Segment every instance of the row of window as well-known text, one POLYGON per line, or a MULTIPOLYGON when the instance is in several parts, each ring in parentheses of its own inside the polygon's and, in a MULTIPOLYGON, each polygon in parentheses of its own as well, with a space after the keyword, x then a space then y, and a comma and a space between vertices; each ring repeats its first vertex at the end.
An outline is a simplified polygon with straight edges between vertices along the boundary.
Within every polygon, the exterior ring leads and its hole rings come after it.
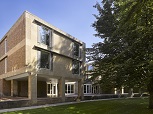
MULTIPOLYGON (((38 26, 39 30, 39 33, 38 42, 48 46, 51 47, 52 47, 52 31, 49 29, 43 26, 38 26)), ((73 56, 76 58, 80 58, 81 56, 81 51, 80 47, 81 47, 78 43, 74 43, 73 48, 73 56)))
POLYGON ((86 94, 91 93, 95 93, 96 94, 100 93, 99 88, 98 86, 93 86, 90 84, 84 84, 84 93, 86 94))
MULTIPOLYGON (((53 56, 50 52, 42 51, 38 51, 38 58, 39 62, 38 64, 39 68, 52 69, 53 69, 53 56)), ((39 33, 38 42, 48 46, 51 47, 52 45, 52 31, 49 29, 43 26, 38 26, 39 30, 39 33)), ((72 61, 73 66, 72 71, 73 74, 80 74, 81 72, 81 63, 79 61, 75 60, 72 61)), ((73 56, 76 58, 81 57, 81 52, 80 45, 78 43, 74 43, 73 48, 73 56)))
MULTIPOLYGON (((85 94, 92 93, 99 93, 99 91, 98 86, 91 87, 93 86, 90 84, 84 84, 84 92, 85 94)), ((57 94, 57 84, 47 84, 47 94, 52 94, 53 95, 57 94)), ((65 84, 65 94, 74 94, 75 92, 75 85, 73 84, 65 84)))
MULTIPOLYGON (((47 84, 47 94, 56 95, 57 93, 57 88, 58 84, 49 84, 51 83, 47 84)), ((65 84, 65 94, 73 94, 74 92, 74 84, 65 84)))
MULTIPOLYGON (((42 51, 38 51, 38 68, 43 68, 41 69, 45 68, 43 69, 49 69, 53 70, 53 56, 50 52, 42 51)), ((72 65, 72 73, 75 74, 80 74, 81 72, 81 68, 82 70, 80 61, 74 60, 72 62, 73 67, 72 65)))

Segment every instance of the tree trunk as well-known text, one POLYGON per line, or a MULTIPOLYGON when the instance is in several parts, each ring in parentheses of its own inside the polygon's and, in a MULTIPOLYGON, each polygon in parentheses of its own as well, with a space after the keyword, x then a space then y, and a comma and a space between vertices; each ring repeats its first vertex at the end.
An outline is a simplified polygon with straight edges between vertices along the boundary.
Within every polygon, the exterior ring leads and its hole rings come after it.
POLYGON ((149 98, 149 108, 152 109, 153 109, 153 78, 151 78, 149 83, 148 86, 148 90, 150 95, 149 98))
POLYGON ((150 92, 149 101, 149 108, 152 109, 153 109, 153 92, 150 92))

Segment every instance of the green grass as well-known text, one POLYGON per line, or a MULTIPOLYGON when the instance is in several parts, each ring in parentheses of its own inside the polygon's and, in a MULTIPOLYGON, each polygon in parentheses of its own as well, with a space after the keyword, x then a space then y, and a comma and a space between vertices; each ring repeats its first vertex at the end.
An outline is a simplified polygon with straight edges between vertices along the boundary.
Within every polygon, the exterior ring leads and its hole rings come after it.
POLYGON ((148 99, 140 99, 136 98, 138 99, 129 99, 111 100, 98 101, 88 102, 80 103, 68 105, 57 106, 44 108, 35 109, 22 111, 13 112, 3 113, 6 114, 153 114, 153 110, 147 108, 148 106, 148 99))

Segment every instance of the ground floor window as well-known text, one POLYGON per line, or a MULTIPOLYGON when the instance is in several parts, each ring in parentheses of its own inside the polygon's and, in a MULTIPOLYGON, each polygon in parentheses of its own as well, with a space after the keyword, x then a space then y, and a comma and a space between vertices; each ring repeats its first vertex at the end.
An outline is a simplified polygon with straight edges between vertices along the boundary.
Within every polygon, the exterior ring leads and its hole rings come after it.
POLYGON ((57 84, 47 83, 47 95, 50 96, 57 96, 57 84))
POLYGON ((92 93, 92 85, 90 84, 84 84, 84 92, 85 94, 90 93, 92 93))
POLYGON ((74 92, 74 84, 65 84, 65 94, 73 94, 74 92))
POLYGON ((92 89, 93 93, 95 94, 99 94, 99 86, 93 86, 92 89))

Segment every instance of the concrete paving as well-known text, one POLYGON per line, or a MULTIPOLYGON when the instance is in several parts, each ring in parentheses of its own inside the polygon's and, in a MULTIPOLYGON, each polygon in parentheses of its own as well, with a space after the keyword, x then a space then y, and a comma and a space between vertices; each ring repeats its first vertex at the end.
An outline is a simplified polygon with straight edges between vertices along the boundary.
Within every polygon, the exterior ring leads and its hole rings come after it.
POLYGON ((105 100, 109 100, 120 99, 118 98, 112 98, 108 99, 103 99, 89 100, 74 102, 66 102, 62 103, 50 104, 43 105, 37 106, 24 107, 16 108, 6 109, 2 109, 1 108, 0 113, 8 112, 19 111, 31 109, 43 108, 47 107, 56 106, 64 105, 73 104, 84 102, 88 102, 97 101, 105 100))

